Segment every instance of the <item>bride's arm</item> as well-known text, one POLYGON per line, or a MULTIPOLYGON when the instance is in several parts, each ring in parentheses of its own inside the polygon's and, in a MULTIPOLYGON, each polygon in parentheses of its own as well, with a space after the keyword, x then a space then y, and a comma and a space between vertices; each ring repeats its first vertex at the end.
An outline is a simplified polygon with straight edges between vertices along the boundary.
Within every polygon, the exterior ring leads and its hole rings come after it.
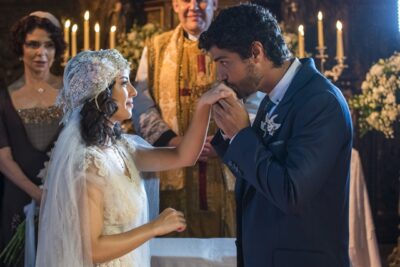
POLYGON ((120 257, 130 252, 155 236, 163 235, 173 231, 182 231, 187 227, 182 213, 174 210, 170 208, 163 211, 156 220, 120 234, 110 235, 102 235, 104 217, 103 216, 104 203, 103 202, 103 193, 98 187, 89 183, 87 187, 89 208, 89 219, 91 243, 91 250, 92 261, 95 263, 107 262, 120 257))
POLYGON ((212 104, 216 103, 220 99, 234 95, 234 92, 226 86, 219 86, 210 90, 203 95, 196 104, 196 108, 192 120, 188 129, 179 145, 175 148, 155 148, 147 150, 137 150, 134 156, 134 160, 138 169, 141 171, 159 171, 194 165, 196 162, 203 147, 207 132, 210 115, 210 109, 212 104))

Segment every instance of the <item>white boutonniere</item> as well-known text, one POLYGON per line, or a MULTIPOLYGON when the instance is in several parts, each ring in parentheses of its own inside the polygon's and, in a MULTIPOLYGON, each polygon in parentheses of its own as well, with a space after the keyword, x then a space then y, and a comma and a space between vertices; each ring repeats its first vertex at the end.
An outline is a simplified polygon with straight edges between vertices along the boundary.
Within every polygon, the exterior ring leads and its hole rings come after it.
POLYGON ((267 131, 270 136, 273 136, 276 130, 280 128, 281 124, 276 123, 274 120, 278 115, 279 114, 276 114, 270 118, 266 113, 265 120, 261 122, 261 128, 264 133, 263 137, 265 137, 267 133, 267 131))

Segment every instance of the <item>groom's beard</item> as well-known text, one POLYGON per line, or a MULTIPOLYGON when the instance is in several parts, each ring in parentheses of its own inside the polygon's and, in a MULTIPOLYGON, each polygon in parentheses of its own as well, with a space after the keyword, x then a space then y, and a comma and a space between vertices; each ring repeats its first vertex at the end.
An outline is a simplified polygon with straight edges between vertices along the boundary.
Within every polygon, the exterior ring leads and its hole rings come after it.
POLYGON ((240 99, 244 99, 246 98, 257 91, 260 83, 262 79, 262 75, 256 72, 255 67, 252 63, 249 63, 246 68, 246 77, 234 84, 227 81, 225 81, 225 84, 236 92, 238 98, 240 99))

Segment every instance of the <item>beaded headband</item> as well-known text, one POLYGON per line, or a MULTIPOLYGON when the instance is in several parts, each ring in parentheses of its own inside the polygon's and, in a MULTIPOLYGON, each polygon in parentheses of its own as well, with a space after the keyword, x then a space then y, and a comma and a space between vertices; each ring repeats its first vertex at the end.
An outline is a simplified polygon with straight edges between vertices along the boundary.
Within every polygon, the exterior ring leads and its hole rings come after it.
POLYGON ((86 101, 92 99, 96 99, 99 94, 107 89, 112 83, 120 72, 125 70, 129 70, 129 63, 116 49, 110 49, 112 50, 86 51, 81 52, 70 60, 64 70, 64 85, 58 97, 57 102, 58 105, 63 107, 65 114, 70 114, 75 108, 81 108, 86 101))
POLYGON ((34 16, 42 18, 46 18, 47 19, 54 25, 59 28, 61 28, 61 25, 59 21, 55 16, 48 12, 40 11, 36 11, 31 13, 30 12, 29 16, 34 16))

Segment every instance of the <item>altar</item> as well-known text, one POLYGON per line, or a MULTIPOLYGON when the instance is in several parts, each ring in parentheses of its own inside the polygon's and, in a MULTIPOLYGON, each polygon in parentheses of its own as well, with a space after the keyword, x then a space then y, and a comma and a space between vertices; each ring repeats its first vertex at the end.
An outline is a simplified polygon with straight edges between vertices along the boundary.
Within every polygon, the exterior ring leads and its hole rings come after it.
POLYGON ((236 267, 236 253, 235 238, 174 238, 157 238, 150 241, 151 257, 151 266, 154 267, 236 267))

